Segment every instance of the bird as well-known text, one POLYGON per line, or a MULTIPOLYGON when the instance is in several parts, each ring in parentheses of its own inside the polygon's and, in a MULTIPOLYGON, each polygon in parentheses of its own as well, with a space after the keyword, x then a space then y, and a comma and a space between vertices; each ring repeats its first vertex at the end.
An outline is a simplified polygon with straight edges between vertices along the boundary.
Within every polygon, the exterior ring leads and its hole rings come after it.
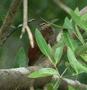
MULTIPOLYGON (((50 24, 46 23, 41 23, 40 26, 40 31, 42 35, 48 44, 53 45, 53 44, 56 40, 55 35, 55 33, 53 29, 50 24)), ((35 62, 37 62, 39 58, 42 54, 42 53, 39 48, 37 44, 35 39, 35 35, 34 34, 34 39, 35 45, 34 43, 34 48, 29 47, 28 50, 28 57, 29 59, 28 66, 31 66, 35 64, 35 62)))

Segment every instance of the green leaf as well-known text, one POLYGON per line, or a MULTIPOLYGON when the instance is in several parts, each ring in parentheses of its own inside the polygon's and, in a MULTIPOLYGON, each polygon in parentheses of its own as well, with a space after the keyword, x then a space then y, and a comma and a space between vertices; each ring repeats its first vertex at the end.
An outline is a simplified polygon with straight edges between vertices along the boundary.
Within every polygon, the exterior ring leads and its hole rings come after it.
POLYGON ((42 35, 38 29, 36 29, 35 33, 35 37, 38 45, 42 53, 49 58, 50 61, 54 64, 55 64, 55 61, 52 55, 51 48, 50 50, 51 46, 50 49, 46 42, 42 35))
POLYGON ((63 52, 63 46, 57 48, 56 49, 55 53, 54 58, 56 62, 56 64, 59 62, 62 56, 63 52))
POLYGON ((70 86, 69 84, 68 86, 68 90, 77 90, 75 88, 70 86))
POLYGON ((47 56, 50 55, 50 50, 44 38, 38 29, 36 29, 35 34, 36 40, 39 47, 43 54, 47 56))
POLYGON ((80 18, 82 17, 78 15, 71 9, 70 8, 69 13, 72 18, 72 19, 76 24, 77 25, 84 30, 87 31, 87 22, 86 22, 80 18))
POLYGON ((53 88, 53 84, 49 83, 51 84, 47 84, 47 90, 55 90, 53 88))
POLYGON ((55 69, 51 68, 43 68, 39 70, 34 72, 27 76, 30 78, 36 78, 49 76, 56 75, 58 74, 58 70, 57 72, 55 69))
POLYGON ((81 54, 80 56, 86 63, 87 61, 87 54, 81 54))
POLYGON ((78 27, 76 26, 75 27, 76 32, 77 34, 77 38, 82 42, 80 43, 85 44, 83 37, 80 32, 78 27))
POLYGON ((57 81, 56 79, 53 87, 54 90, 58 90, 58 88, 60 84, 61 81, 57 79, 57 81))
POLYGON ((77 7, 74 12, 79 16, 80 16, 80 12, 78 7, 77 7))
POLYGON ((78 47, 75 51, 76 55, 78 55, 78 56, 82 54, 86 53, 87 49, 87 42, 86 44, 79 46, 78 47))
POLYGON ((83 15, 81 17, 82 20, 87 22, 87 13, 83 15))
POLYGON ((57 80, 52 80, 52 82, 47 84, 47 86, 46 84, 47 90, 58 90, 58 88, 61 82, 58 78, 57 80))
POLYGON ((71 66, 75 71, 77 74, 84 72, 87 72, 87 68, 84 66, 79 62, 78 61, 75 56, 71 48, 69 46, 68 48, 67 55, 69 62, 71 66))
POLYGON ((22 67, 27 66, 27 60, 26 55, 24 50, 25 49, 21 47, 17 53, 15 61, 15 67, 22 67))
POLYGON ((70 18, 66 17, 63 25, 63 28, 73 30, 74 29, 72 23, 69 19, 70 18))
POLYGON ((75 43, 71 38, 68 32, 66 31, 64 31, 64 40, 65 44, 71 48, 72 48, 73 52, 76 48, 75 45, 75 43))

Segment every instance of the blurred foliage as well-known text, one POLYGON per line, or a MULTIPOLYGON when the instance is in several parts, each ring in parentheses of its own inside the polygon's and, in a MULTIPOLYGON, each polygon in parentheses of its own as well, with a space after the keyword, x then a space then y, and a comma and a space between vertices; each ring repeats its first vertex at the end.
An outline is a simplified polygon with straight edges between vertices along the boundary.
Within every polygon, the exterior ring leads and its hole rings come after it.
MULTIPOLYGON (((74 24, 75 26, 75 23, 79 24, 79 27, 84 28, 84 23, 82 26, 82 23, 78 23, 79 18, 77 21, 78 15, 76 19, 76 15, 78 14, 74 14, 72 11, 71 16, 72 20, 76 22, 72 23, 69 18, 71 17, 70 16, 54 3, 53 0, 29 0, 29 19, 34 19, 36 20, 29 23, 29 24, 32 31, 34 34, 35 28, 38 28, 40 23, 44 21, 40 18, 43 18, 49 22, 55 19, 59 19, 54 23, 58 25, 63 25, 64 28, 68 30, 63 33, 63 34, 65 38, 65 44, 70 47, 68 52, 68 59, 70 59, 69 62, 71 62, 72 65, 70 66, 74 67, 75 71, 77 71, 79 70, 76 70, 79 65, 81 66, 81 67, 77 69, 80 69, 83 70, 83 67, 80 64, 75 67, 75 65, 77 64, 75 54, 74 56, 73 52, 74 50, 77 54, 79 51, 78 49, 81 47, 84 47, 80 49, 80 52, 82 52, 82 49, 85 48, 87 49, 85 46, 81 46, 81 44, 85 44, 84 43, 83 39, 87 37, 87 33, 85 33, 86 37, 83 38, 77 27, 73 27, 74 24), (71 35, 72 32, 77 32, 78 36, 78 40, 72 40, 69 35, 71 35), (76 47, 80 45, 80 47, 79 48, 76 47), (65 18, 66 16, 67 14, 67 18, 65 18), (75 29, 76 31, 72 30, 75 29), (72 56, 72 58, 71 60, 71 56, 72 56), (73 59, 74 59, 74 61, 72 60, 73 59), (76 61, 76 64, 74 64, 75 63, 76 61), (77 50, 75 49, 77 48, 77 50), (82 69, 80 68, 82 67, 82 69), (73 31, 70 31, 71 30, 73 31), (76 44, 77 43, 79 44, 76 44)), ((9 68, 23 66, 27 66, 26 63, 28 60, 27 54, 29 46, 29 42, 28 37, 26 32, 25 34, 21 40, 19 38, 21 31, 21 29, 22 27, 18 28, 13 29, 16 31, 8 38, 8 39, 0 49, 0 68, 9 68), (20 61, 17 61, 18 60, 20 61), (24 60, 26 61, 23 61, 24 60), (22 62, 24 63, 21 63, 22 62)), ((87 0, 61 0, 61 1, 72 9, 74 10, 78 7, 80 10, 85 6, 87 5, 87 0)), ((9 7, 12 1, 13 0, 0 0, 0 26, 1 26, 8 10, 9 10, 9 7)), ((23 8, 22 3, 21 5, 17 12, 15 19, 13 23, 13 26, 17 27, 18 25, 22 24, 23 20, 23 8)), ((59 65, 59 70, 62 74, 66 67, 70 67, 66 57, 67 57, 67 55, 65 55, 62 62, 61 61, 62 65, 63 66, 59 65), (67 63, 64 63, 65 62, 67 63)), ((77 78, 80 82, 85 83, 87 84, 87 77, 86 79, 87 74, 79 74, 78 78, 77 78)), ((82 60, 82 59, 87 63, 86 55, 84 58, 85 53, 84 53, 79 56, 81 56, 80 59, 82 60)), ((56 53, 62 56, 61 48, 59 47, 58 46, 56 53)), ((69 68, 66 73, 71 75, 73 71, 73 70, 69 68)), ((48 49, 47 52, 43 52, 47 54, 46 56, 48 57, 50 56, 49 51, 48 49)), ((53 58, 57 61, 55 62, 59 62, 59 60, 56 60, 57 56, 55 54, 55 59, 54 57, 50 57, 53 58)), ((75 90, 71 87, 69 87, 69 90, 75 90)), ((47 48, 49 47, 45 44, 44 46, 47 48)), ((81 18, 81 20, 85 18, 85 16, 81 18)), ((84 63, 82 62, 84 61, 79 61, 79 63, 84 63)), ((87 65, 85 64, 83 65, 87 67, 87 65)), ((53 64, 55 64, 54 61, 53 64)), ((86 68, 85 71, 87 71, 86 68)), ((56 29, 58 29, 57 27, 56 29)), ((80 72, 76 72, 78 73, 80 72)))
MULTIPOLYGON (((35 28, 38 27, 39 22, 40 24, 41 18, 43 18, 48 21, 50 21, 54 19, 58 19, 58 22, 57 20, 56 24, 60 24, 63 23, 64 19, 66 15, 66 14, 67 13, 62 10, 57 6, 55 4, 53 1, 54 0, 29 0, 29 18, 32 19, 32 18, 36 20, 37 21, 32 21, 30 24, 31 29, 33 32, 35 28)), ((4 46, 0 48, 0 68, 8 68, 12 67, 13 64, 11 63, 14 63, 14 58, 18 49, 20 46, 24 47, 26 55, 27 55, 27 49, 29 46, 29 42, 27 36, 27 34, 25 34, 22 40, 19 39, 19 35, 20 35, 21 28, 17 29, 15 33, 10 37, 8 39, 4 45, 2 45, 4 46), (10 57, 12 56, 13 58, 10 57)), ((13 0, 0 0, 0 26, 1 26, 8 10, 10 5, 12 1, 13 0)), ((81 8, 80 9, 84 7, 86 4, 87 6, 87 0, 60 0, 63 2, 71 8, 74 9, 77 7, 81 8)), ((22 21, 23 12, 22 10, 23 8, 22 3, 16 15, 13 25, 17 26, 22 23, 23 19, 22 21)))

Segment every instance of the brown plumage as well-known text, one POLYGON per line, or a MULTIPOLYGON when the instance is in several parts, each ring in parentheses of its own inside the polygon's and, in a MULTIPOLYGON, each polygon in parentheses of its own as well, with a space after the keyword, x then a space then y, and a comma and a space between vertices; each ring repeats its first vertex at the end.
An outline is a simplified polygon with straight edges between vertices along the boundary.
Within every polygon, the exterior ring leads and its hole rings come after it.
MULTIPOLYGON (((41 30, 40 31, 47 42, 48 43, 52 45, 55 40, 55 35, 53 29, 47 24, 44 23, 39 26, 41 26, 41 30)), ((29 47, 28 53, 29 61, 28 65, 33 65, 39 58, 42 54, 35 40, 35 47, 33 48, 29 47)))

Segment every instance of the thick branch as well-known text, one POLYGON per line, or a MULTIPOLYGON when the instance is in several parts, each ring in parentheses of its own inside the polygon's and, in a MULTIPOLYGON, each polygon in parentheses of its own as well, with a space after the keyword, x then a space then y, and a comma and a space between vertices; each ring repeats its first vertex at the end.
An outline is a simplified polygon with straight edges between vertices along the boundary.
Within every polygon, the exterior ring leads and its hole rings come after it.
POLYGON ((24 67, 12 69, 0 69, 0 90, 11 90, 9 89, 13 90, 17 90, 15 89, 20 90, 30 90, 30 89, 33 83, 34 88, 35 87, 42 87, 43 86, 51 80, 51 77, 48 77, 36 79, 32 80, 34 79, 29 79, 28 76, 32 71, 35 71, 43 67, 51 67, 51 64, 48 59, 44 58, 41 60, 40 59, 41 63, 38 64, 38 61, 36 65, 38 66, 24 67))
POLYGON ((82 10, 81 8, 80 15, 83 15, 87 13, 87 6, 85 6, 82 10))
MULTIPOLYGON (((23 90, 29 89, 33 81, 34 81, 34 86, 41 87, 47 83, 53 78, 50 77, 40 78, 33 80, 34 79, 29 79, 28 76, 32 71, 35 71, 41 68, 42 67, 35 66, 31 66, 33 67, 28 67, 24 68, 24 67, 12 69, 1 69, 0 72, 0 90, 10 90, 11 89, 12 90, 19 89, 17 90, 22 89, 20 90, 24 89, 23 90)), ((78 81, 73 80, 65 78, 58 78, 63 81, 64 81, 68 84, 74 87, 79 87, 83 89, 83 90, 87 89, 87 85, 83 84, 82 84, 78 81)))
MULTIPOLYGON (((13 90, 18 89, 19 90, 23 90, 21 89, 26 90, 28 90, 31 86, 32 83, 34 87, 41 87, 45 85, 46 83, 50 82, 52 78, 50 77, 40 78, 36 79, 32 79, 28 78, 28 75, 33 71, 35 71, 44 67, 52 67, 52 66, 49 60, 45 58, 44 57, 41 61, 40 59, 41 63, 40 62, 36 64, 38 66, 24 67, 12 69, 0 69, 0 90, 11 90, 9 89, 13 90)), ((83 90, 87 89, 87 85, 82 84, 78 81, 75 81, 70 79, 58 77, 59 80, 61 80, 74 87, 79 87, 83 89, 83 90)), ((56 78, 55 76, 53 79, 56 78)))
MULTIPOLYGON (((27 89, 28 90, 32 83, 33 79, 29 79, 28 76, 28 74, 32 72, 33 71, 40 69, 40 67, 34 66, 32 67, 26 68, 24 68, 20 67, 22 68, 8 69, 1 69, 0 72, 0 90, 11 90, 9 89, 13 90, 17 90, 15 89, 20 90, 18 89, 22 90, 20 89, 26 90, 27 89)), ((42 78, 36 79, 34 83, 35 83, 35 86, 41 86, 49 82, 47 81, 50 81, 50 78, 46 77, 48 78, 43 78, 45 79, 42 78)))
POLYGON ((4 44, 3 43, 7 38, 9 34, 13 32, 14 31, 10 29, 11 24, 12 24, 15 16, 18 8, 22 0, 13 0, 9 9, 9 11, 8 11, 6 16, 0 29, 0 45, 4 44))

